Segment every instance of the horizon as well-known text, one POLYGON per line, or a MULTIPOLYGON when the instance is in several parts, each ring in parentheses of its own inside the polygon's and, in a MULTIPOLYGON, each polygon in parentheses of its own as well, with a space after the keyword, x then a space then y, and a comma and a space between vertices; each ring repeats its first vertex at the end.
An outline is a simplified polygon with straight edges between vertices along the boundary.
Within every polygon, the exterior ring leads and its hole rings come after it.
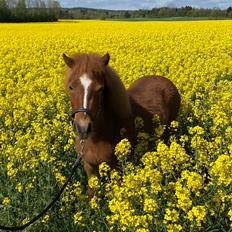
POLYGON ((72 0, 74 1, 66 0, 60 0, 60 4, 62 8, 92 8, 96 9, 115 10, 137 10, 141 9, 150 10, 153 8, 168 7, 175 8, 179 8, 187 6, 190 6, 194 8, 206 8, 211 9, 216 8, 225 9, 231 6, 232 6, 231 1, 227 0, 208 0, 204 1, 198 0, 171 0, 173 1, 167 0, 163 0, 159 1, 153 0, 147 0, 143 1, 135 0, 120 0, 116 1, 106 0, 72 0))

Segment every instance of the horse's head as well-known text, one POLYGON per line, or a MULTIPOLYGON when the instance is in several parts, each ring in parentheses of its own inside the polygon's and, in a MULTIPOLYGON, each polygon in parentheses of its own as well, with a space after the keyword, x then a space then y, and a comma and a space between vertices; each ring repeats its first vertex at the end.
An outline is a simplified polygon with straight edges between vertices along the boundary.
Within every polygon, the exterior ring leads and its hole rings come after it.
POLYGON ((98 117, 102 107, 103 101, 103 96, 105 85, 105 69, 109 61, 109 55, 108 53, 102 57, 101 57, 96 54, 77 54, 71 57, 69 57, 63 54, 63 58, 68 67, 68 68, 64 82, 67 91, 71 99, 73 125, 74 131, 80 139, 86 139, 92 131, 94 122, 98 117))

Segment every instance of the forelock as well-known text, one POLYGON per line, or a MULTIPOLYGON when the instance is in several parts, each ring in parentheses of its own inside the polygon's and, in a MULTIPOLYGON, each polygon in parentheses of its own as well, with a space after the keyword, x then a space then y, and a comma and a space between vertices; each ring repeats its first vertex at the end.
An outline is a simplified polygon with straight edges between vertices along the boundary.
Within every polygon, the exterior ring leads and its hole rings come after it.
POLYGON ((86 54, 80 53, 82 54, 76 54, 72 57, 74 60, 74 64, 75 64, 73 68, 74 72, 79 76, 83 74, 84 73, 86 73, 90 75, 94 72, 98 72, 99 73, 103 72, 104 66, 102 62, 101 61, 101 57, 98 55, 94 53, 86 54))

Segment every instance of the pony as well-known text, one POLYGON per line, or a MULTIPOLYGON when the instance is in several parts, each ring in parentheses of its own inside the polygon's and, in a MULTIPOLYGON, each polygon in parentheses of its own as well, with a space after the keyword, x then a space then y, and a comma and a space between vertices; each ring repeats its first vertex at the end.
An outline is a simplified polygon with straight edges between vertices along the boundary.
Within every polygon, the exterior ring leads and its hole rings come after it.
POLYGON ((73 128, 76 135, 76 139, 75 146, 78 153, 80 150, 80 141, 85 139, 85 145, 82 158, 83 166, 88 178, 94 175, 98 175, 98 168, 101 163, 105 162, 112 168, 116 168, 117 164, 117 160, 114 151, 116 144, 121 140, 120 133, 121 128, 126 128, 126 136, 133 145, 136 141, 136 137, 134 121, 135 117, 141 117, 144 122, 144 130, 149 133, 153 130, 153 124, 152 119, 155 113, 159 116, 161 124, 165 125, 164 137, 168 135, 168 127, 172 121, 176 119, 180 106, 181 99, 176 87, 169 79, 159 76, 145 76, 140 78, 133 82, 127 90, 125 88, 117 73, 108 65, 110 59, 109 52, 102 56, 95 53, 78 53, 70 57, 64 54, 62 55, 67 68, 64 78, 64 85, 67 92, 70 97, 72 112, 73 128))

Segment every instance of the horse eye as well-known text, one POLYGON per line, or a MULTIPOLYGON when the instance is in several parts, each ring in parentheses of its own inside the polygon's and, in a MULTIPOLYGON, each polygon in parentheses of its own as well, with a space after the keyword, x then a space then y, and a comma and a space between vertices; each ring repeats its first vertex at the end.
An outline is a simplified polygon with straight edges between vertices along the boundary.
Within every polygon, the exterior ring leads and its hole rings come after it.
POLYGON ((101 93, 105 90, 104 89, 103 87, 99 89, 98 92, 101 93))
POLYGON ((68 89, 73 90, 73 87, 71 86, 68 87, 70 88, 68 89))

